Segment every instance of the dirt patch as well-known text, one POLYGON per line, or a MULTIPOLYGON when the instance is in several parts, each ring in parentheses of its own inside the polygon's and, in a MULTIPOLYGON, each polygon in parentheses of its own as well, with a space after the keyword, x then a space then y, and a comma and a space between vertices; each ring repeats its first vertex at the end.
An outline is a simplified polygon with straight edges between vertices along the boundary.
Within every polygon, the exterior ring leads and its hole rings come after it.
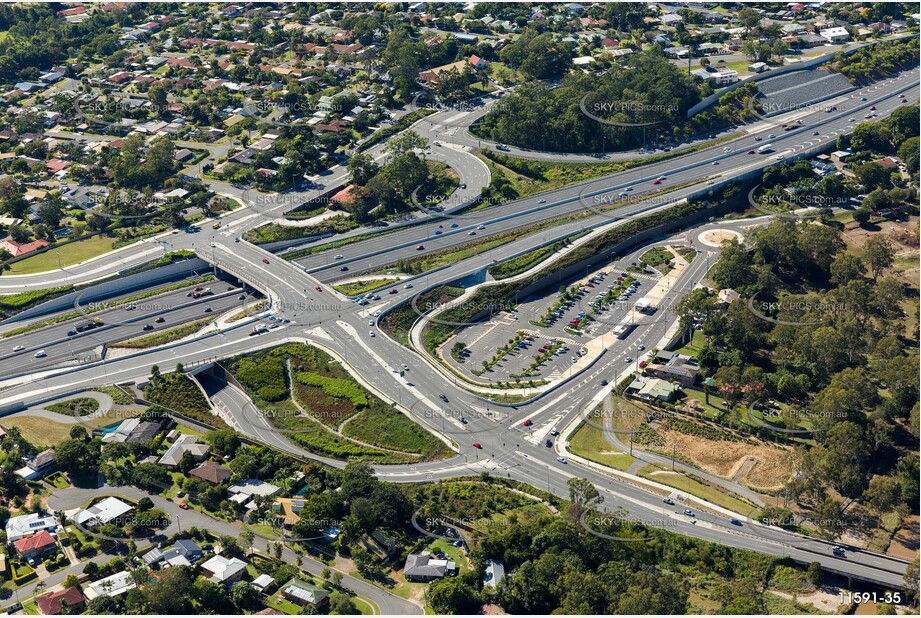
POLYGON ((715 475, 728 479, 738 476, 736 480, 754 488, 768 489, 781 487, 792 473, 788 449, 761 443, 755 444, 742 442, 714 441, 674 431, 662 431, 667 443, 676 443, 678 451, 693 461, 700 468, 715 475))
POLYGON ((915 515, 902 520, 902 526, 894 535, 887 550, 887 554, 905 559, 911 560, 918 556, 919 552, 919 516, 915 515))
MULTIPOLYGON (((800 603, 811 604, 819 610, 825 612, 835 614, 840 606, 840 595, 842 589, 830 586, 823 586, 814 592, 806 595, 796 595, 795 600, 800 603)), ((786 599, 794 599, 793 595, 786 593, 772 590, 771 593, 786 599)))
POLYGON ((849 249, 856 253, 861 253, 868 238, 872 235, 884 235, 891 241, 896 249, 895 264, 889 273, 904 282, 917 288, 919 284, 919 223, 919 217, 912 215, 905 221, 886 221, 879 224, 877 230, 871 231, 858 227, 846 229, 843 233, 843 238, 849 249))
POLYGON ((714 229, 716 230, 709 230, 704 232, 698 237, 700 242, 712 247, 718 247, 725 241, 735 239, 741 240, 742 236, 737 232, 730 230, 714 229))

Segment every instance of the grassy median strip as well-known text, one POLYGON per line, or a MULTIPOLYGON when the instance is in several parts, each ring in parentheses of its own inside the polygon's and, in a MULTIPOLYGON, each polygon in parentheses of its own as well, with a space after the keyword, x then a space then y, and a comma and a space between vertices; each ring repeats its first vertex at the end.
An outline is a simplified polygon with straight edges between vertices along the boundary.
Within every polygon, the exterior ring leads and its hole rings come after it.
POLYGON ((59 315, 44 321, 31 324, 3 333, 0 337, 5 338, 34 331, 66 321, 82 317, 124 304, 142 300, 188 286, 198 285, 215 279, 212 275, 206 275, 187 281, 183 281, 133 295, 122 299, 89 305, 84 309, 59 315))
POLYGON ((120 348, 143 349, 155 347, 176 341, 193 334, 211 322, 210 318, 201 320, 181 325, 155 333, 115 343, 108 346, 111 348, 120 348))
POLYGON ((568 237, 550 245, 544 246, 501 262, 489 268, 488 272, 494 279, 499 280, 515 276, 532 268, 554 253, 568 246, 579 237, 583 236, 587 232, 583 232, 568 237))
POLYGON ((333 285, 333 288, 337 291, 348 296, 353 296, 366 293, 395 283, 400 282, 400 278, 382 278, 380 279, 369 279, 333 285))

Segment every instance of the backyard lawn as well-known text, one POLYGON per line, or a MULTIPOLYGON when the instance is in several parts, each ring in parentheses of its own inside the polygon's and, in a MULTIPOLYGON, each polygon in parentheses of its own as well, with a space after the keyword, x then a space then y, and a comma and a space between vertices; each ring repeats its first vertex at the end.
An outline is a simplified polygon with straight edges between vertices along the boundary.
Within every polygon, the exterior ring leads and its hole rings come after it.
POLYGON ((54 270, 64 267, 73 265, 108 252, 112 250, 115 239, 101 234, 87 239, 69 243, 61 247, 52 249, 41 254, 10 264, 9 274, 30 274, 54 270))

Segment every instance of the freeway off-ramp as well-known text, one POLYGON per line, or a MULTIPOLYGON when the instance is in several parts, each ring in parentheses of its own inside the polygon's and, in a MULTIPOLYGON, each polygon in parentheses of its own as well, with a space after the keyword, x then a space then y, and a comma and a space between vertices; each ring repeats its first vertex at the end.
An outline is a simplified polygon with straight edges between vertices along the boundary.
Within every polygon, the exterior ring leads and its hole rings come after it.
MULTIPOLYGON (((84 387, 146 378, 152 364, 168 367, 180 361, 187 366, 254 350, 290 338, 304 338, 336 354, 368 386, 434 432, 444 432, 456 441, 458 455, 447 461, 403 467, 378 467, 381 478, 398 482, 422 481, 490 471, 566 496, 570 476, 589 478, 605 494, 605 504, 620 507, 640 521, 674 520, 674 531, 725 544, 822 563, 826 568, 890 586, 899 586, 905 562, 885 556, 854 552, 846 562, 832 556, 826 544, 780 531, 762 531, 756 526, 733 528, 725 517, 703 515, 697 525, 662 511, 660 495, 613 478, 591 467, 559 464, 552 451, 529 440, 519 421, 531 417, 537 425, 569 422, 602 389, 601 380, 621 372, 626 350, 640 338, 647 342, 659 339, 668 327, 664 320, 613 344, 591 369, 537 401, 521 405, 503 415, 481 413, 490 403, 452 383, 413 351, 382 335, 372 339, 367 334, 368 312, 319 283, 339 277, 338 265, 321 252, 295 265, 276 258, 247 242, 233 243, 233 235, 278 213, 270 208, 263 212, 241 210, 223 219, 222 229, 210 234, 169 236, 177 249, 196 241, 200 256, 270 294, 274 308, 292 322, 264 335, 251 337, 239 329, 122 359, 91 364, 7 387, 0 395, 0 405, 36 403, 84 387), (470 410, 470 423, 462 430, 440 422, 447 406, 470 410), (411 386, 394 370, 407 364, 411 386), (472 448, 470 434, 476 433, 484 449, 472 448), (450 403, 442 407, 438 396, 445 395, 450 403), (207 240, 216 244, 213 250, 203 249, 207 240), (304 268, 315 271, 316 278, 304 272, 304 268)), ((735 151, 722 154, 722 145, 667 161, 474 213, 472 220, 462 219, 457 234, 446 233, 425 241, 425 252, 471 240, 465 232, 481 224, 488 224, 480 237, 586 209, 578 200, 594 194, 615 196, 622 189, 666 174, 668 185, 689 184, 660 198, 638 199, 614 212, 621 219, 681 198, 707 185, 698 183, 716 174, 728 179, 775 162, 746 152, 754 143, 751 135, 728 144, 735 151)), ((842 115, 820 112, 804 115, 804 128, 788 132, 762 126, 760 133, 781 132, 770 140, 776 151, 789 155, 832 141, 853 126, 849 119, 875 103, 883 115, 900 104, 894 94, 903 90, 917 98, 917 69, 849 97, 855 104, 842 115), (866 95, 866 103, 854 99, 866 95)), ((414 227, 358 242, 347 248, 356 265, 376 267, 419 253, 414 249, 422 228, 414 227)), ((462 261, 422 278, 420 289, 482 268, 492 261, 578 229, 560 226, 462 261)), ((671 293, 666 304, 674 302, 703 276, 707 261, 697 258, 671 293)), ((590 227, 610 222, 614 215, 594 212, 591 217, 569 225, 590 227)), ((248 403, 227 395, 227 412, 244 418, 248 403)), ((33 286, 52 285, 56 272, 18 280, 33 286)), ((404 301, 417 291, 400 290, 388 303, 404 301)), ((99 268, 79 265, 69 270, 77 275, 99 268)), ((273 433, 268 426, 240 429, 273 433)), ((338 170, 327 186, 345 172, 338 170)))

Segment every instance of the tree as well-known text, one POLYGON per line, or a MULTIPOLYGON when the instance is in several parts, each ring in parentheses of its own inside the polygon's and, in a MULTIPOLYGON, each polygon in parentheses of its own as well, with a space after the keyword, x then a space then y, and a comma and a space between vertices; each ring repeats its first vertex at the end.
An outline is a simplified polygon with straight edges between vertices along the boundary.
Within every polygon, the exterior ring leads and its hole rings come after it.
POLYGON ((428 140, 422 137, 414 131, 408 130, 390 139, 384 147, 384 153, 395 159, 403 155, 418 149, 423 151, 428 145, 428 140))
MULTIPOLYGON (((145 585, 141 587, 144 603, 148 614, 161 615, 192 613, 193 607, 191 602, 192 584, 192 576, 190 568, 185 566, 177 566, 157 572, 156 576, 150 578, 145 585)), ((219 611, 219 608, 211 605, 204 605, 213 611, 219 611)))
POLYGON ((69 431, 69 435, 71 439, 80 440, 85 440, 89 437, 86 428, 81 425, 73 425, 69 431))
POLYGON ((380 167, 370 155, 359 153, 352 156, 348 163, 348 169, 352 176, 353 182, 360 186, 363 186, 380 171, 380 167))
MULTIPOLYGON (((102 594, 89 601, 86 606, 87 612, 92 615, 113 615, 117 613, 119 609, 118 604, 110 595, 102 594)), ((87 563, 91 565, 96 563, 87 563)))
POLYGON ((79 478, 96 477, 101 458, 100 445, 97 440, 87 441, 80 439, 72 439, 62 442, 55 450, 55 458, 58 466, 70 475, 79 478))
POLYGON ((69 573, 65 578, 63 584, 64 588, 76 587, 80 585, 80 581, 78 576, 73 573, 69 573))
POLYGON ((569 491, 570 501, 583 506, 594 503, 600 504, 603 500, 603 496, 601 496, 596 487, 586 479, 574 478, 570 478, 567 484, 569 491))
POLYGON ((233 603, 238 609, 245 610, 253 610, 258 609, 260 605, 259 600, 259 591, 253 586, 246 582, 239 582, 231 588, 231 599, 233 603))
POLYGON ((836 540, 844 531, 845 527, 845 523, 843 519, 843 514, 840 502, 831 498, 827 498, 816 508, 813 514, 812 519, 823 535, 830 540, 836 540))
POLYGON ((349 462, 346 466, 342 473, 341 492, 346 501, 350 501, 360 496, 369 496, 378 483, 378 482, 370 465, 364 462, 349 462))
POLYGON ((424 594, 429 606, 438 614, 465 614, 472 615, 478 613, 477 611, 482 604, 482 600, 475 587, 466 582, 464 577, 454 577, 433 581, 424 594))
POLYGON ((863 258, 870 270, 871 276, 875 282, 883 270, 890 267, 894 263, 895 249, 890 241, 885 236, 877 235, 872 235, 868 238, 864 247, 863 258))
POLYGON ((239 437, 234 431, 228 430, 215 430, 207 432, 203 437, 203 440, 210 445, 221 454, 233 458, 241 444, 239 437))
POLYGON ((329 613, 332 615, 358 615, 360 612, 350 597, 340 592, 333 592, 329 598, 329 613))
POLYGON ((150 104, 151 110, 156 116, 164 116, 168 111, 168 101, 166 88, 160 84, 154 84, 148 91, 148 100, 150 104))
POLYGON ((888 511, 894 507, 899 503, 901 496, 901 484, 897 478, 886 476, 874 476, 870 481, 867 488, 863 494, 863 501, 870 506, 876 511, 879 521, 883 513, 888 511))
POLYGON ((166 490, 172 486, 173 481, 172 477, 167 470, 158 464, 154 463, 141 463, 134 467, 131 472, 130 478, 132 484, 140 488, 154 493, 158 493, 166 490))
POLYGON ((907 566, 903 578, 903 589, 908 597, 907 601, 913 606, 917 608, 919 597, 919 576, 921 576, 921 568, 919 568, 919 557, 916 556, 914 560, 907 566))
POLYGON ((807 568, 807 576, 812 584, 817 587, 820 585, 823 577, 823 573, 821 563, 813 561, 809 564, 807 568))

